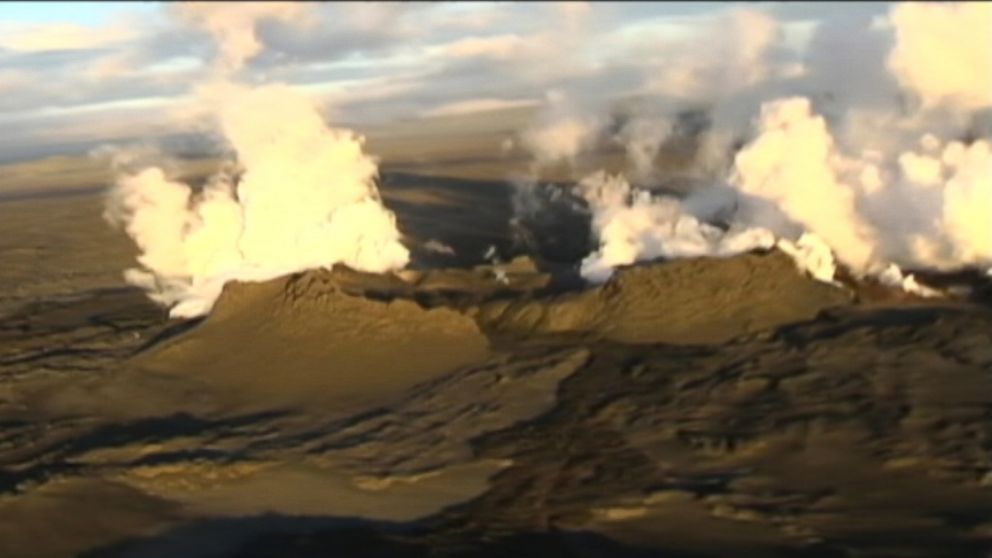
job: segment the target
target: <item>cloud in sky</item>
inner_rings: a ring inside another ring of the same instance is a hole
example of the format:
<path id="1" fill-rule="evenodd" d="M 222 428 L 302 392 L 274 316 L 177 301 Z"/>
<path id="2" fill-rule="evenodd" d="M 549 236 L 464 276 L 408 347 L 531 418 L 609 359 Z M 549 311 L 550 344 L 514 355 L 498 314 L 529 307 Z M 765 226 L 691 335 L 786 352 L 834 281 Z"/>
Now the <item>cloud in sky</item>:
<path id="1" fill-rule="evenodd" d="M 87 50 L 106 47 L 136 38 L 137 31 L 122 22 L 104 26 L 90 27 L 68 22 L 54 22 L 46 24 L 25 26 L 7 25 L 0 27 L 0 48 L 15 52 L 37 52 Z"/>
<path id="2" fill-rule="evenodd" d="M 752 48 L 739 52 L 712 51 L 706 56 L 725 58 L 727 71 L 755 73 L 758 81 L 768 72 L 784 71 L 767 43 L 802 28 L 809 34 L 812 21 L 830 14 L 814 7 L 804 19 L 802 9 L 774 4 L 761 6 L 772 17 L 730 15 L 740 7 L 725 3 L 647 4 L 384 3 L 296 4 L 269 3 L 180 5 L 106 3 L 82 9 L 51 10 L 41 4 L 0 5 L 0 121 L 9 131 L 4 143 L 25 150 L 50 144 L 58 126 L 89 131 L 91 142 L 115 139 L 109 128 L 137 133 L 148 116 L 127 108 L 152 99 L 161 110 L 184 99 L 191 84 L 204 76 L 215 49 L 205 30 L 223 33 L 230 18 L 253 18 L 257 33 L 243 41 L 227 41 L 236 52 L 228 53 L 248 81 L 278 80 L 305 86 L 351 122 L 463 112 L 518 105 L 528 99 L 540 99 L 553 89 L 576 91 L 596 100 L 654 88 L 664 91 L 661 69 L 683 64 L 681 76 L 705 89 L 720 80 L 683 61 L 686 48 L 697 50 L 706 46 L 680 40 L 722 25 L 729 33 L 748 34 Z M 87 126 L 86 106 L 94 106 L 116 122 L 113 127 Z M 856 8 L 859 13 L 885 13 L 885 5 Z M 61 110 L 67 120 L 57 124 L 48 115 Z M 200 25 L 200 31 L 183 24 L 191 21 Z"/>
<path id="3" fill-rule="evenodd" d="M 520 99 L 512 100 L 493 98 L 479 98 L 447 103 L 424 112 L 422 115 L 427 117 L 442 116 L 450 116 L 503 109 L 535 106 L 540 103 L 534 99 Z"/>

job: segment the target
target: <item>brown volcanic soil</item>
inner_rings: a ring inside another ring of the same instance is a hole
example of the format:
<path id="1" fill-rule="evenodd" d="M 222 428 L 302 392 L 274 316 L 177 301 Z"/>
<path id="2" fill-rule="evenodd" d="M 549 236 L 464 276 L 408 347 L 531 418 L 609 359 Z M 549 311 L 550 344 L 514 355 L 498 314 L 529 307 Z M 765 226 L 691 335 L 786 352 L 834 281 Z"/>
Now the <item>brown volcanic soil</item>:
<path id="1" fill-rule="evenodd" d="M 966 304 L 858 306 L 842 291 L 799 277 L 786 259 L 775 253 L 720 260 L 683 261 L 625 269 L 603 287 L 575 293 L 547 294 L 540 272 L 519 270 L 508 286 L 488 270 L 370 275 L 347 270 L 313 271 L 260 284 L 230 284 L 207 320 L 162 328 L 159 321 L 106 312 L 89 334 L 66 342 L 89 348 L 74 355 L 37 349 L 71 330 L 72 307 L 125 308 L 127 298 L 68 303 L 4 322 L 7 337 L 29 355 L 4 356 L 6 391 L 0 538 L 8 556 L 503 556 L 981 556 L 989 541 L 992 512 L 992 314 L 984 307 Z M 508 301 L 555 317 L 521 329 L 515 315 L 490 311 Z M 35 540 L 57 520 L 62 537 L 48 545 Z M 777 307 L 758 287 L 764 279 L 775 285 Z M 47 365 L 64 371 L 56 380 L 37 371 Z M 737 289 L 712 290 L 732 277 Z M 144 342 L 121 333 L 130 329 L 144 333 Z"/>
<path id="2" fill-rule="evenodd" d="M 727 259 L 685 259 L 652 266 L 635 266 L 621 269 L 601 287 L 551 298 L 504 300 L 490 303 L 480 307 L 479 320 L 496 332 L 516 336 L 540 334 L 572 334 L 627 343 L 701 344 L 722 342 L 746 333 L 764 330 L 778 325 L 810 319 L 823 309 L 851 303 L 852 295 L 842 290 L 799 276 L 788 256 L 776 251 L 766 254 L 749 254 Z"/>
<path id="3" fill-rule="evenodd" d="M 807 280 L 777 251 L 719 260 L 689 260 L 630 267 L 599 288 L 577 289 L 523 258 L 506 265 L 374 275 L 343 269 L 307 272 L 265 283 L 229 285 L 213 313 L 203 321 L 169 321 L 137 291 L 110 282 L 97 257 L 101 246 L 78 240 L 82 287 L 73 292 L 72 271 L 48 281 L 58 262 L 4 252 L 9 289 L 0 326 L 0 557 L 13 557 L 608 556 L 868 556 L 985 557 L 992 548 L 992 309 L 978 302 L 902 300 L 873 288 L 853 293 Z M 432 238 L 470 252 L 494 242 L 512 253 L 506 230 L 483 230 L 470 237 L 471 217 L 433 229 L 428 213 L 406 216 L 419 247 Z M 83 219 L 47 233 L 70 244 Z M 441 197 L 437 204 L 470 209 L 469 201 Z M 71 206 L 48 199 L 41 206 L 70 214 Z"/>
<path id="4" fill-rule="evenodd" d="M 487 341 L 472 319 L 446 308 L 424 309 L 409 300 L 380 301 L 344 294 L 326 273 L 310 272 L 264 283 L 228 284 L 212 313 L 191 333 L 154 347 L 134 360 L 134 365 L 149 373 L 187 376 L 209 388 L 223 391 L 225 397 L 238 398 L 245 407 L 314 404 L 325 406 L 333 402 L 357 410 L 378 404 L 381 398 L 488 356 Z"/>

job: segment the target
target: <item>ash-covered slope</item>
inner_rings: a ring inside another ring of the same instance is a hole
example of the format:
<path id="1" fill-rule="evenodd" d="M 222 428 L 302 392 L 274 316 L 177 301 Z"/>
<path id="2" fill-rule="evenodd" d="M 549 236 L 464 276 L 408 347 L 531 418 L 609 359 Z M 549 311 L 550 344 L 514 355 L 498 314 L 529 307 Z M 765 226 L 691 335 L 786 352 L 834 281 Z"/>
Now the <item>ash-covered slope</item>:
<path id="1" fill-rule="evenodd" d="M 486 357 L 488 342 L 472 319 L 447 308 L 426 309 L 411 300 L 397 299 L 386 301 L 345 293 L 346 272 L 311 271 L 262 283 L 229 283 L 210 316 L 192 330 L 142 355 L 133 364 L 146 371 L 168 375 L 180 374 L 221 392 L 244 405 L 269 407 L 300 404 L 337 405 L 353 408 L 368 405 L 433 377 Z M 396 277 L 364 275 L 380 282 L 399 281 Z"/>
<path id="2" fill-rule="evenodd" d="M 488 537 L 503 541 L 502 553 L 526 552 L 528 546 L 513 534 L 555 531 L 550 547 L 561 556 L 856 556 L 985 557 L 992 543 L 992 351 L 992 313 L 980 307 L 939 305 L 881 309 L 849 308 L 829 312 L 818 319 L 716 346 L 694 347 L 594 344 L 589 364 L 563 383 L 557 407 L 539 422 L 489 436 L 479 443 L 480 455 L 514 459 L 515 466 L 499 476 L 487 495 L 439 520 L 464 556 L 472 556 L 471 541 Z M 603 546 L 598 554 L 576 533 L 593 532 L 624 543 L 622 548 Z"/>
<path id="3" fill-rule="evenodd" d="M 124 298 L 96 338 L 85 328 L 92 305 L 68 301 L 53 314 L 0 322 L 3 339 L 24 347 L 1 362 L 0 547 L 4 556 L 47 558 L 409 556 L 856 556 L 981 557 L 991 541 L 992 316 L 985 306 L 954 301 L 857 303 L 858 293 L 805 279 L 786 256 L 773 252 L 716 260 L 684 260 L 623 269 L 607 285 L 570 292 L 523 260 L 506 266 L 369 275 L 344 268 L 311 271 L 263 283 L 229 285 L 210 316 L 201 322 L 173 323 L 170 337 L 142 305 L 129 317 Z M 55 519 L 63 536 L 38 542 Z M 57 351 L 37 350 L 60 339 L 66 344 Z"/>
<path id="4" fill-rule="evenodd" d="M 540 271 L 525 257 L 503 265 L 379 274 L 363 273 L 338 265 L 332 270 L 314 270 L 263 284 L 229 284 L 212 314 L 189 338 L 193 340 L 210 336 L 216 346 L 240 342 L 249 335 L 263 345 L 245 348 L 260 351 L 275 330 L 305 353 L 312 344 L 305 333 L 321 331 L 320 337 L 331 341 L 346 333 L 347 344 L 369 332 L 366 343 L 386 345 L 407 337 L 402 331 L 412 331 L 422 335 L 480 335 L 468 316 L 474 317 L 481 329 L 496 336 L 525 337 L 567 335 L 632 343 L 706 344 L 724 342 L 737 336 L 814 318 L 821 310 L 854 303 L 853 291 L 813 280 L 797 271 L 792 261 L 779 251 L 751 253 L 724 259 L 704 258 L 679 260 L 622 268 L 604 285 L 576 290 L 557 289 L 551 276 Z M 210 344 L 202 341 L 185 341 L 201 346 Z"/>
<path id="5" fill-rule="evenodd" d="M 815 281 L 800 274 L 790 259 L 779 251 L 764 254 L 754 253 L 723 259 L 706 258 L 677 260 L 659 264 L 634 266 L 619 270 L 608 282 L 597 288 L 550 298 L 496 301 L 480 307 L 479 321 L 495 331 L 508 335 L 573 334 L 630 343 L 667 343 L 686 344 L 719 343 L 740 335 L 812 318 L 823 309 L 852 303 L 852 295 L 845 290 Z"/>
<path id="6" fill-rule="evenodd" d="M 403 507 L 404 496 L 380 491 L 407 486 L 422 499 L 445 489 L 425 483 L 432 473 L 470 464 L 498 464 L 478 497 L 404 525 L 363 522 L 327 525 L 285 519 L 283 524 L 241 520 L 223 527 L 242 526 L 240 538 L 228 540 L 221 556 L 316 557 L 348 552 L 348 556 L 489 556 L 844 557 L 848 556 L 985 557 L 992 534 L 992 466 L 987 449 L 992 440 L 992 316 L 986 308 L 968 305 L 934 304 L 910 307 L 847 307 L 824 312 L 817 319 L 740 337 L 729 343 L 687 346 L 576 340 L 566 348 L 556 336 L 550 347 L 517 348 L 486 366 L 470 368 L 415 388 L 397 404 L 348 420 L 311 427 L 312 438 L 280 435 L 268 441 L 267 458 L 286 459 L 300 449 L 329 476 L 347 470 L 366 493 L 344 497 L 323 484 L 308 485 L 336 499 L 338 509 L 358 509 L 375 518 L 376 501 Z M 139 538 L 86 555 L 100 558 L 159 555 L 167 549 L 196 550 L 176 542 L 227 531 L 206 521 L 199 531 L 178 529 L 165 535 Z M 299 490 L 290 477 L 283 486 L 275 492 Z M 134 483 L 151 489 L 158 481 L 138 478 Z M 251 433 L 238 437 L 251 448 Z"/>

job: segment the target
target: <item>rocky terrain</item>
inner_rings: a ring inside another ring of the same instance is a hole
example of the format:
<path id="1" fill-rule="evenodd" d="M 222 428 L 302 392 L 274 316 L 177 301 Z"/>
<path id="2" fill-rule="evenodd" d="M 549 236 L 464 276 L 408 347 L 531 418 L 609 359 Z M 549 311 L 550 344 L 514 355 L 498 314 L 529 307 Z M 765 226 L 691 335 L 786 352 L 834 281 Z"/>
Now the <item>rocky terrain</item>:
<path id="1" fill-rule="evenodd" d="M 59 221 L 65 229 L 23 229 L 20 243 L 4 252 L 4 302 L 0 330 L 0 553 L 3 557 L 456 556 L 986 556 L 992 544 L 992 311 L 980 285 L 968 296 L 915 300 L 872 285 L 830 286 L 805 277 L 777 250 L 722 259 L 691 259 L 627 267 L 599 287 L 584 286 L 547 252 L 484 263 L 483 249 L 494 244 L 513 256 L 513 232 L 502 226 L 508 206 L 497 191 L 486 205 L 397 179 L 403 187 L 384 187 L 419 258 L 408 271 L 371 275 L 344 268 L 308 271 L 262 283 L 229 283 L 209 317 L 173 321 L 103 262 L 127 260 L 126 245 L 106 241 L 88 198 L 7 201 L 0 208 L 30 224 L 28 209 L 87 216 Z M 477 205 L 476 217 L 430 220 L 430 210 L 457 212 Z M 55 274 L 57 262 L 24 252 L 36 249 L 73 254 Z M 454 247 L 458 257 L 427 247 L 429 240 Z"/>

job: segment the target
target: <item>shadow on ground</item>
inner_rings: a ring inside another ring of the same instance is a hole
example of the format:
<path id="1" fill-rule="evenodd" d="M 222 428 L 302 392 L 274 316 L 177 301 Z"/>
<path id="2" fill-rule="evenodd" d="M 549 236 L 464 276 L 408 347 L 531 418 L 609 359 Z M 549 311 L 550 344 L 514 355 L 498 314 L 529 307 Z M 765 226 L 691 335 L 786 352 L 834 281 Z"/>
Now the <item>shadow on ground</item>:
<path id="1" fill-rule="evenodd" d="M 132 539 L 83 553 L 77 558 L 235 558 L 310 558 L 337 556 L 352 558 L 414 558 L 434 556 L 495 558 L 511 556 L 528 557 L 635 558 L 661 556 L 669 558 L 696 558 L 700 556 L 657 549 L 648 550 L 629 547 L 598 534 L 555 531 L 540 533 L 519 533 L 486 540 L 460 540 L 440 534 L 428 534 L 424 526 L 416 524 L 377 522 L 353 518 L 294 517 L 278 515 L 204 520 L 183 525 L 158 535 Z"/>

